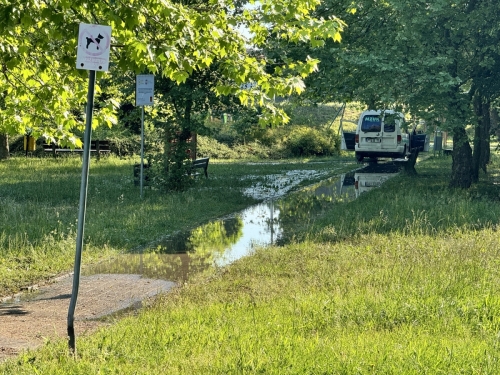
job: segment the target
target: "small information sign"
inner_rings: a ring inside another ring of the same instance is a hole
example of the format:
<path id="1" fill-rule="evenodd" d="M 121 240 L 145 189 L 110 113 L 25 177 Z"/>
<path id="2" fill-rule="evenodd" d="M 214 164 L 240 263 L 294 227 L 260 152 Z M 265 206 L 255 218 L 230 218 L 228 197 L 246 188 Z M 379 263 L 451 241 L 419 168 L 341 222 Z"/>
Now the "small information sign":
<path id="1" fill-rule="evenodd" d="M 136 76 L 136 106 L 153 105 L 154 91 L 154 74 L 141 74 Z"/>
<path id="2" fill-rule="evenodd" d="M 111 39 L 111 27 L 109 26 L 87 24 L 81 23 L 79 27 L 77 58 L 76 67 L 79 69 L 101 71 L 107 71 L 109 67 L 109 58 Z"/>

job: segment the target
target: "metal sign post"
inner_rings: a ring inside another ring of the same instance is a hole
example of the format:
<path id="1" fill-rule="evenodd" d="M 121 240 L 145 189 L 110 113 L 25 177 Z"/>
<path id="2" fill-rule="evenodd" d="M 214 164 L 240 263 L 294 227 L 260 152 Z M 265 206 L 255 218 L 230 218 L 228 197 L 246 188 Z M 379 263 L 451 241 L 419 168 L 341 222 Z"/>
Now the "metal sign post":
<path id="1" fill-rule="evenodd" d="M 86 124 L 84 136 L 84 146 L 78 218 L 76 248 L 74 268 L 73 285 L 67 320 L 67 331 L 69 338 L 69 347 L 72 352 L 76 354 L 76 339 L 74 327 L 74 315 L 78 294 L 80 278 L 81 259 L 83 244 L 87 193 L 89 169 L 92 123 L 96 70 L 107 70 L 109 63 L 109 55 L 111 28 L 107 26 L 80 24 L 79 35 L 79 41 L 77 57 L 77 69 L 82 69 L 89 70 L 89 79 L 86 112 Z"/>
<path id="2" fill-rule="evenodd" d="M 141 152 L 140 175 L 140 194 L 141 200 L 143 197 L 144 161 L 144 105 L 153 105 L 154 91 L 154 75 L 150 74 L 142 74 L 136 76 L 136 106 L 142 106 L 141 119 Z"/>
<path id="3" fill-rule="evenodd" d="M 140 198 L 142 199 L 143 198 L 143 194 L 144 174 L 144 106 L 145 105 L 141 106 L 141 155 L 140 176 Z"/>

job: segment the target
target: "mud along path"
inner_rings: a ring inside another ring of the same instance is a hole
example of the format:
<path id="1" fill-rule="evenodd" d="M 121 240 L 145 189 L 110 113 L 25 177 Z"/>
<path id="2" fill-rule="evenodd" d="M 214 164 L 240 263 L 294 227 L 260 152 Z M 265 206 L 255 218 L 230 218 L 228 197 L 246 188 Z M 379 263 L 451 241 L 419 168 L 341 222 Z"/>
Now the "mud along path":
<path id="1" fill-rule="evenodd" d="M 18 354 L 24 349 L 35 349 L 49 339 L 66 337 L 68 311 L 72 288 L 72 277 L 67 277 L 57 282 L 41 287 L 38 291 L 0 304 L 0 361 Z M 155 295 L 169 290 L 176 284 L 169 281 L 143 278 L 139 275 L 99 274 L 90 276 L 84 276 L 80 278 L 80 285 L 75 313 L 75 328 L 77 336 L 93 331 L 106 324 L 101 318 L 127 308 L 140 305 L 142 301 Z"/>

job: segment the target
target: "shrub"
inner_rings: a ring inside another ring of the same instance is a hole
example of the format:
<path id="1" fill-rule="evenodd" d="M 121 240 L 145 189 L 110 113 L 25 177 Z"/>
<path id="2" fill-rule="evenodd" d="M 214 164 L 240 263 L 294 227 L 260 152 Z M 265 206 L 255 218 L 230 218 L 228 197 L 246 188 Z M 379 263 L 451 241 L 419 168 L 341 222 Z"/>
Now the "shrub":
<path id="1" fill-rule="evenodd" d="M 226 144 L 220 142 L 213 138 L 198 135 L 197 140 L 197 157 L 209 157 L 219 159 L 234 159 L 236 155 L 236 152 Z"/>
<path id="2" fill-rule="evenodd" d="M 336 154 L 339 154 L 340 148 L 340 141 L 339 136 L 335 134 L 332 130 L 325 130 L 321 131 L 317 129 L 304 126 L 298 126 L 293 128 L 287 139 L 285 141 L 285 146 L 293 156 L 324 156 Z"/>
<path id="3" fill-rule="evenodd" d="M 253 142 L 245 144 L 241 144 L 234 147 L 234 151 L 239 155 L 244 158 L 254 158 L 265 159 L 270 157 L 270 147 L 265 146 L 258 142 Z"/>
<path id="4" fill-rule="evenodd" d="M 279 159 L 287 156 L 286 151 L 278 145 L 268 146 L 256 141 L 245 144 L 237 144 L 230 148 L 227 145 L 223 144 L 212 138 L 202 136 L 198 136 L 197 153 L 197 157 L 209 157 L 217 159 L 253 159 L 257 158 L 264 159 L 268 158 Z"/>

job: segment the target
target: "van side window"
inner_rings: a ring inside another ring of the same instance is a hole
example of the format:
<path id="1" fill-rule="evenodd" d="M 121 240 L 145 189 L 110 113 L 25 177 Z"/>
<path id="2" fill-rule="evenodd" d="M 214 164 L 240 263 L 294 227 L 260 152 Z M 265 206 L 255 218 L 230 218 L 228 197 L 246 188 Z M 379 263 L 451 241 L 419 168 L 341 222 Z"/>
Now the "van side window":
<path id="1" fill-rule="evenodd" d="M 386 114 L 386 116 L 384 118 L 384 132 L 394 132 L 396 128 L 396 120 L 397 116 L 392 114 Z"/>
<path id="2" fill-rule="evenodd" d="M 380 132 L 381 130 L 381 125 L 380 116 L 376 115 L 366 115 L 368 116 L 364 116 L 361 127 L 361 131 L 366 132 Z"/>
<path id="3" fill-rule="evenodd" d="M 390 122 L 384 122 L 384 132 L 394 132 L 395 130 L 395 121 L 393 120 Z"/>

